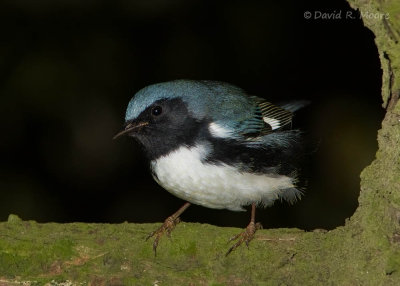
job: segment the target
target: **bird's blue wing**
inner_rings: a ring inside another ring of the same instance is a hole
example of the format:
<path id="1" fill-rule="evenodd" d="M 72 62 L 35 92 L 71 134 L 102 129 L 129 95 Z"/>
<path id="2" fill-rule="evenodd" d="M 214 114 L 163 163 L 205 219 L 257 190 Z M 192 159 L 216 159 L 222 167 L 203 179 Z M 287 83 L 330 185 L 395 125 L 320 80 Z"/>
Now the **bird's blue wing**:
<path id="1" fill-rule="evenodd" d="M 210 130 L 213 135 L 220 137 L 235 138 L 248 140 L 252 140 L 291 126 L 292 117 L 293 115 L 290 108 L 286 109 L 275 105 L 259 97 L 247 95 L 243 90 L 235 86 L 221 82 L 209 81 L 198 81 L 194 83 L 191 81 L 191 91 L 182 92 L 185 85 L 181 86 L 182 96 L 190 99 L 193 114 L 202 115 L 211 117 L 212 122 Z"/>
<path id="2" fill-rule="evenodd" d="M 253 96 L 247 96 L 237 100 L 243 102 L 235 102 L 231 97 L 229 104 L 229 112 L 220 111 L 221 116 L 215 123 L 227 134 L 233 137 L 237 137 L 248 140 L 252 140 L 285 128 L 291 125 L 292 118 L 293 114 L 289 111 L 274 105 L 267 101 L 261 98 Z M 224 108 L 223 103 L 219 108 Z"/>

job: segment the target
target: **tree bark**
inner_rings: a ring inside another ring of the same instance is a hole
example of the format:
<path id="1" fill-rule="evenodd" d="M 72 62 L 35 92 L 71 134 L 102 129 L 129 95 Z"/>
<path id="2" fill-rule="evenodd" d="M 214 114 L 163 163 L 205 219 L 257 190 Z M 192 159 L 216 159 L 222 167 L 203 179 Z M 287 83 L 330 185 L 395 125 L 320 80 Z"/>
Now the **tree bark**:
<path id="1" fill-rule="evenodd" d="M 372 164 L 362 171 L 359 206 L 353 216 L 346 221 L 345 226 L 329 231 L 306 232 L 298 229 L 274 229 L 258 231 L 249 249 L 241 247 L 226 258 L 227 239 L 240 231 L 234 228 L 222 228 L 204 224 L 182 223 L 174 230 L 172 239 L 161 239 L 157 258 L 152 251 L 151 243 L 143 239 L 160 224 L 90 224 L 80 223 L 60 224 L 52 223 L 40 224 L 33 221 L 23 221 L 11 214 L 7 222 L 0 223 L 0 285 L 209 285 L 250 285 L 259 283 L 269 285 L 400 285 L 400 104 L 398 100 L 400 93 L 400 0 L 375 1 L 350 0 L 350 5 L 361 13 L 365 26 L 374 32 L 383 71 L 382 86 L 383 106 L 387 111 L 378 134 L 379 149 Z M 375 13 L 383 16 L 379 19 L 374 17 Z"/>

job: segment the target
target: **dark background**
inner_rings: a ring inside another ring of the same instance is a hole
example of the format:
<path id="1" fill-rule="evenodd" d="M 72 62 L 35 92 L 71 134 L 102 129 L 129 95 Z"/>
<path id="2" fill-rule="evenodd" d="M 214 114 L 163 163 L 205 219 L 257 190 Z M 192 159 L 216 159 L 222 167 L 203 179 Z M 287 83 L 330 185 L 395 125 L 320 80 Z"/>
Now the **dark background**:
<path id="1" fill-rule="evenodd" d="M 52 1 L 48 0 L 28 1 L 7 0 L 0 3 L 1 44 L 0 49 L 0 126 L 1 130 L 0 179 L 0 221 L 4 221 L 10 213 L 41 222 L 70 222 L 74 221 L 97 222 L 160 222 L 175 211 L 183 202 L 159 187 L 152 179 L 138 145 L 128 138 L 112 141 L 113 135 L 121 129 L 127 104 L 134 93 L 148 84 L 180 78 L 221 80 L 240 86 L 252 94 L 264 97 L 271 101 L 294 99 L 310 99 L 314 103 L 296 117 L 297 126 L 307 131 L 308 135 L 319 143 L 319 148 L 306 163 L 308 187 L 302 200 L 294 206 L 278 202 L 273 207 L 258 211 L 257 218 L 265 227 L 332 228 L 342 224 L 356 209 L 361 170 L 373 160 L 377 148 L 376 134 L 383 116 L 380 97 L 381 73 L 378 56 L 371 31 L 364 28 L 360 19 L 344 19 L 348 10 L 358 16 L 344 1 L 287 1 L 282 4 L 263 1 L 143 1 Z M 248 224 L 249 214 L 193 206 L 184 213 L 182 220 L 228 226 L 244 227 Z M 342 19 L 304 19 L 305 11 L 333 13 L 341 12 Z"/>

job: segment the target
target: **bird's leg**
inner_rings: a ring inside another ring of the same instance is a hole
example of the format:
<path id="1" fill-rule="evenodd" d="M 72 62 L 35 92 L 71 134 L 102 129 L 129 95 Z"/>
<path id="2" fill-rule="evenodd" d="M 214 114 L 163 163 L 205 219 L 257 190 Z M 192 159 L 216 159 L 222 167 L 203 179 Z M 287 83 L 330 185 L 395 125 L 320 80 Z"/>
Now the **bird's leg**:
<path id="1" fill-rule="evenodd" d="M 236 235 L 229 240 L 230 242 L 239 238 L 239 240 L 227 251 L 226 256 L 228 255 L 238 247 L 244 242 L 245 242 L 247 247 L 249 246 L 249 242 L 253 239 L 256 231 L 260 229 L 262 229 L 262 225 L 259 223 L 255 223 L 255 216 L 256 204 L 254 203 L 252 204 L 251 219 L 249 224 L 243 232 Z"/>
<path id="2" fill-rule="evenodd" d="M 154 236 L 155 236 L 155 238 L 153 244 L 153 249 L 156 256 L 156 250 L 160 239 L 165 232 L 170 238 L 170 235 L 175 226 L 180 222 L 180 216 L 191 204 L 192 203 L 186 202 L 183 206 L 176 211 L 173 215 L 169 216 L 159 228 L 151 233 L 147 236 L 146 241 L 150 238 Z"/>

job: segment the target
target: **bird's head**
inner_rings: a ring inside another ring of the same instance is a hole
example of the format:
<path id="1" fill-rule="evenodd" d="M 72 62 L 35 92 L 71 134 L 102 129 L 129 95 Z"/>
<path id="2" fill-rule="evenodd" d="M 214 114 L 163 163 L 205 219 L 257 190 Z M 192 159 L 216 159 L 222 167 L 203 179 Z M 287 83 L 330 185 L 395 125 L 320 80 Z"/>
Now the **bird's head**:
<path id="1" fill-rule="evenodd" d="M 197 82 L 193 81 L 181 80 L 156 84 L 145 87 L 135 94 L 129 103 L 126 112 L 124 129 L 113 138 L 117 138 L 123 135 L 127 135 L 135 138 L 144 146 L 147 153 L 151 158 L 157 157 L 166 153 L 182 145 L 193 145 L 194 141 L 198 135 L 203 125 L 202 123 L 206 120 L 207 108 L 204 104 L 207 91 L 205 87 Z"/>

